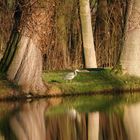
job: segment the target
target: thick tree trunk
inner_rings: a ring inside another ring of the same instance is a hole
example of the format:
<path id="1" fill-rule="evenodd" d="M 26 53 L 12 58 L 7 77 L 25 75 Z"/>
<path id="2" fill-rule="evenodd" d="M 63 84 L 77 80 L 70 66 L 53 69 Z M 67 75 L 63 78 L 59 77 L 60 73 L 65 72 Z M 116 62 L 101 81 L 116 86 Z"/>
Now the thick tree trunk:
<path id="1" fill-rule="evenodd" d="M 28 37 L 23 35 L 18 43 L 17 48 L 12 61 L 7 71 L 7 78 L 12 81 L 22 86 L 23 91 L 27 93 L 31 92 L 34 93 L 40 93 L 45 92 L 45 87 L 42 81 L 42 76 L 41 78 L 42 72 L 42 59 L 41 52 L 39 48 L 37 48 L 37 42 L 35 42 L 35 39 L 31 38 Z"/>
<path id="2" fill-rule="evenodd" d="M 83 45 L 84 49 L 85 63 L 86 68 L 96 68 L 97 66 L 96 62 L 96 58 L 94 46 L 93 35 L 91 20 L 90 5 L 89 0 L 79 0 L 80 9 L 80 13 L 81 23 L 82 29 Z"/>
<path id="3" fill-rule="evenodd" d="M 140 37 L 139 39 L 140 33 L 140 25 L 139 27 L 140 21 L 140 2 L 139 0 L 130 0 L 130 3 L 128 5 L 128 12 L 126 24 L 125 37 L 122 53 L 121 54 L 120 63 L 122 67 L 123 73 L 126 73 L 131 75 L 140 76 L 140 69 L 139 71 L 140 65 Z"/>
<path id="4" fill-rule="evenodd" d="M 20 13 L 15 13 L 15 23 L 13 31 L 4 56 L 1 62 L 0 66 L 2 71 L 7 73 L 7 78 L 11 81 L 15 83 L 20 86 L 25 93 L 36 93 L 40 94 L 45 92 L 46 88 L 42 80 L 42 60 L 41 49 L 44 36 L 46 27 L 47 17 L 47 13 L 45 9 L 45 8 L 40 7 L 42 6 L 37 2 L 33 0 L 31 0 L 29 3 L 21 1 L 24 6 L 25 4 L 25 10 L 23 7 L 22 12 L 19 6 L 18 8 L 18 12 Z M 21 15 L 21 19 L 17 19 L 20 17 Z"/>

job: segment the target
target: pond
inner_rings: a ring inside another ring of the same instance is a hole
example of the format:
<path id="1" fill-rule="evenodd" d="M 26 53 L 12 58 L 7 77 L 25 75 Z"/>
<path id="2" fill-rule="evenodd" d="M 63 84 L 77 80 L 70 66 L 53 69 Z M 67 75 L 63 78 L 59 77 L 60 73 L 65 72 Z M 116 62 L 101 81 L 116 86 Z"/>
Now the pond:
<path id="1" fill-rule="evenodd" d="M 83 96 L 79 96 L 60 98 L 54 98 L 35 100 L 30 100 L 17 102 L 0 102 L 0 140 L 140 140 L 140 93 L 134 93 L 136 94 L 129 93 L 131 94 L 117 95 L 99 95 Z"/>

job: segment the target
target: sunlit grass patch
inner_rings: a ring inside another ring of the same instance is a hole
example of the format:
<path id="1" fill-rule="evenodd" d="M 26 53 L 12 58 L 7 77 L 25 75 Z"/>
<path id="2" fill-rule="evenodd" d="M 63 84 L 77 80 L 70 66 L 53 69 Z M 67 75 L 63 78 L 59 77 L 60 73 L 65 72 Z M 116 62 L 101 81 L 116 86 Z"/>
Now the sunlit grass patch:
<path id="1" fill-rule="evenodd" d="M 43 79 L 48 83 L 57 85 L 63 92 L 64 93 L 86 93 L 91 92 L 89 93 L 103 91 L 107 91 L 115 89 L 127 89 L 132 88 L 130 89 L 140 88 L 140 78 L 139 78 L 132 76 L 124 75 L 126 76 L 118 75 L 117 75 L 114 73 L 109 69 L 103 69 L 101 70 L 97 69 L 93 69 L 95 70 L 91 70 L 88 72 L 79 72 L 78 74 L 73 80 L 69 81 L 64 80 L 64 78 L 67 73 L 69 73 L 69 71 L 55 71 L 47 72 L 43 73 Z"/>
<path id="2" fill-rule="evenodd" d="M 44 72 L 42 76 L 45 82 L 52 86 L 52 88 L 55 87 L 60 90 L 61 88 L 61 93 L 64 94 L 76 94 L 99 93 L 108 93 L 112 91 L 114 92 L 119 91 L 136 91 L 140 90 L 140 78 L 132 76 L 127 75 L 121 76 L 123 75 L 116 74 L 109 69 L 94 69 L 87 72 L 83 71 L 78 73 L 78 74 L 74 79 L 70 81 L 66 81 L 64 78 L 67 74 L 68 73 L 72 71 L 48 71 Z M 7 81 L 6 76 L 2 74 L 0 74 L 0 97 L 1 95 L 3 96 L 7 95 L 11 93 L 16 89 L 21 88 L 16 85 Z"/>

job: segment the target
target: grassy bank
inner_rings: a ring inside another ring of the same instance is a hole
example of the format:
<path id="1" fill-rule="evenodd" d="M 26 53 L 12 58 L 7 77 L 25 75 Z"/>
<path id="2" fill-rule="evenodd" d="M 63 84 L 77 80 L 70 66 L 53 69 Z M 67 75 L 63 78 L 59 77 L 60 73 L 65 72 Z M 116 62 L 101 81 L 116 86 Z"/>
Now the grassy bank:
<path id="1" fill-rule="evenodd" d="M 69 74 L 69 71 L 57 71 L 45 72 L 43 75 L 43 79 L 50 84 L 60 88 L 63 94 L 87 93 L 96 93 L 105 92 L 109 92 L 114 91 L 112 92 L 125 91 L 136 91 L 140 89 L 140 78 L 139 78 L 132 76 L 125 75 L 123 76 L 115 73 L 109 69 L 91 69 L 93 70 L 89 70 L 89 72 L 79 72 L 77 76 L 70 82 L 69 82 L 63 79 L 68 72 Z"/>
<path id="2" fill-rule="evenodd" d="M 78 74 L 73 80 L 69 82 L 65 80 L 64 79 L 65 75 L 69 73 L 71 71 L 47 71 L 43 73 L 43 77 L 44 81 L 50 85 L 50 89 L 51 89 L 49 93 L 52 95 L 56 95 L 57 93 L 65 95 L 80 94 L 99 93 L 108 93 L 108 94 L 112 93 L 116 93 L 120 92 L 121 93 L 125 91 L 131 92 L 136 91 L 140 91 L 140 78 L 135 77 L 126 75 L 122 76 L 123 75 L 116 74 L 109 69 L 92 69 L 87 72 L 83 71 L 78 73 Z M 0 99 L 2 99 L 8 96 L 19 95 L 20 90 L 21 92 L 20 88 L 7 81 L 4 75 L 2 74 L 0 74 Z M 48 92 L 46 94 L 48 97 Z"/>

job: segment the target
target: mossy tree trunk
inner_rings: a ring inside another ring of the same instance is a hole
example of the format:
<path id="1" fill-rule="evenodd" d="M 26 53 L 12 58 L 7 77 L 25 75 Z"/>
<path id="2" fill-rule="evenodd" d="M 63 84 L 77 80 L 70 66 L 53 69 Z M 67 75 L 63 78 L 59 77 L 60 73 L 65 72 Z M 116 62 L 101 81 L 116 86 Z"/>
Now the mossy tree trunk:
<path id="1" fill-rule="evenodd" d="M 47 11 L 44 5 L 45 3 L 33 0 L 28 1 L 24 0 L 25 1 L 19 1 L 19 6 L 18 4 L 16 9 L 15 16 L 15 24 L 6 50 L 3 58 L 1 62 L 0 67 L 2 71 L 3 72 L 7 73 L 7 78 L 11 81 L 15 83 L 20 86 L 25 93 L 43 93 L 47 90 L 42 80 L 42 63 L 41 44 L 43 39 L 45 35 L 45 32 L 47 20 Z"/>
<path id="2" fill-rule="evenodd" d="M 126 22 L 125 38 L 121 55 L 120 60 L 120 65 L 121 63 L 123 73 L 126 73 L 131 75 L 140 76 L 140 43 L 140 37 L 139 39 L 140 33 L 140 1 L 138 0 L 130 0 L 128 4 L 128 10 Z"/>
<path id="3" fill-rule="evenodd" d="M 85 66 L 87 68 L 96 68 L 97 66 L 96 61 L 96 57 L 94 45 L 93 34 L 91 20 L 90 5 L 89 0 L 79 0 L 80 10 L 81 25 L 82 31 L 83 46 L 84 50 Z"/>

